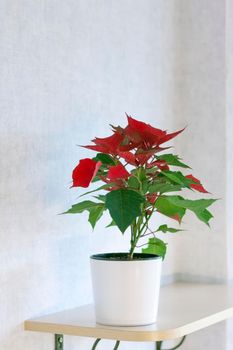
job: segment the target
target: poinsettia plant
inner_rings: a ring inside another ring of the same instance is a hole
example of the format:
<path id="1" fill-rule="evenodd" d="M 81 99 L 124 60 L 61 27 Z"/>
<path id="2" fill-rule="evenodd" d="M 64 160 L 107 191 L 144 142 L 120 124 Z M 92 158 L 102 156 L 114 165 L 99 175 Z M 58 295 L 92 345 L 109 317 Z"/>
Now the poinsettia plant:
<path id="1" fill-rule="evenodd" d="M 184 129 L 171 133 L 161 130 L 127 115 L 128 124 L 125 128 L 112 126 L 112 135 L 104 138 L 95 138 L 92 145 L 81 146 L 97 152 L 96 157 L 81 159 L 73 171 L 72 176 L 73 183 L 71 187 L 81 187 L 86 188 L 92 183 L 103 182 L 100 186 L 84 194 L 89 194 L 95 192 L 94 200 L 82 200 L 72 206 L 66 213 L 76 214 L 85 211 L 89 211 L 89 221 L 93 228 L 106 210 L 110 214 L 111 222 L 108 226 L 116 225 L 123 234 L 130 227 L 130 239 L 129 258 L 132 258 L 135 250 L 139 245 L 139 240 L 148 237 L 148 242 L 140 245 L 146 247 L 142 248 L 142 253 L 150 253 L 164 257 L 166 253 L 166 243 L 157 237 L 157 233 L 176 232 L 181 230 L 164 224 L 154 228 L 155 223 L 151 224 L 153 214 L 158 213 L 181 223 L 187 210 L 192 211 L 198 219 L 209 225 L 209 220 L 213 217 L 208 208 L 216 199 L 186 199 L 178 193 L 186 189 L 199 192 L 204 194 L 208 193 L 199 180 L 191 174 L 184 175 L 179 169 L 191 169 L 188 165 L 184 164 L 178 156 L 168 151 L 169 147 L 164 147 L 164 144 L 179 135 Z"/>

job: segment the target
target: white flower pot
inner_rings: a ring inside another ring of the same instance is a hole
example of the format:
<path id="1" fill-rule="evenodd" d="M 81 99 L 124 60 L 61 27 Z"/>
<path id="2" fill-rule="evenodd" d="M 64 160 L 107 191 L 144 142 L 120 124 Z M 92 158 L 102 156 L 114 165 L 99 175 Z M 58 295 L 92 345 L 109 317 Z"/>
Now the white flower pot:
<path id="1" fill-rule="evenodd" d="M 107 254 L 99 254 L 90 256 L 91 264 L 91 269 L 96 318 L 97 323 L 114 326 L 134 326 L 151 324 L 156 322 L 159 296 L 161 272 L 161 265 L 162 259 L 154 255 L 135 253 L 136 260 L 127 260 L 127 253 L 109 253 Z"/>

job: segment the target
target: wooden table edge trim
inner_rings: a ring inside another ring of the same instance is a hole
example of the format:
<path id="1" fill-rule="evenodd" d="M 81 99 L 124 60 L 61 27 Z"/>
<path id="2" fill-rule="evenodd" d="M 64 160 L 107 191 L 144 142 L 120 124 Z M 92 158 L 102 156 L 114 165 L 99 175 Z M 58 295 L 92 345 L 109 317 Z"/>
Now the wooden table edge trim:
<path id="1" fill-rule="evenodd" d="M 139 341 L 143 342 L 150 341 L 160 341 L 179 338 L 199 330 L 225 320 L 233 316 L 233 307 L 228 309 L 203 318 L 197 321 L 192 322 L 186 325 L 177 327 L 178 328 L 163 330 L 154 330 L 136 331 L 134 326 L 132 330 L 128 329 L 123 329 L 112 327 L 102 328 L 98 324 L 98 328 L 88 327 L 83 326 L 65 325 L 28 320 L 24 322 L 24 329 L 32 331 L 43 332 L 57 334 L 61 334 L 77 336 L 89 337 L 127 341 Z"/>

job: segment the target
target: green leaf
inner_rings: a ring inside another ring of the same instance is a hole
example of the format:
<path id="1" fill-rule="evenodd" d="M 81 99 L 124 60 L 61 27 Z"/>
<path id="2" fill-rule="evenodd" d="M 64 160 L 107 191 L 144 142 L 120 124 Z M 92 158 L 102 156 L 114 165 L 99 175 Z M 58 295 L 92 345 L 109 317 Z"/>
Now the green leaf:
<path id="1" fill-rule="evenodd" d="M 180 229 L 171 228 L 169 227 L 165 224 L 160 226 L 159 227 L 156 231 L 157 232 L 161 231 L 162 232 L 164 233 L 169 232 L 174 233 L 180 231 L 184 231 Z"/>
<path id="2" fill-rule="evenodd" d="M 192 200 L 184 199 L 183 197 L 179 196 L 166 196 L 167 199 L 169 199 L 169 201 L 176 205 L 184 207 L 191 210 L 200 209 L 204 209 L 208 207 L 216 201 L 216 199 L 204 199 Z"/>
<path id="3" fill-rule="evenodd" d="M 100 195 L 96 196 L 92 196 L 95 198 L 101 201 L 101 202 L 105 202 L 106 198 L 106 195 Z"/>
<path id="4" fill-rule="evenodd" d="M 177 205 L 173 203 L 165 196 L 161 196 L 156 200 L 155 204 L 155 208 L 161 213 L 167 216 L 172 218 L 176 216 L 180 217 L 179 218 L 179 220 L 180 222 L 185 214 L 186 210 L 186 209 Z"/>
<path id="5" fill-rule="evenodd" d="M 213 215 L 206 209 L 202 210 L 198 210 L 194 211 L 194 212 L 199 219 L 200 220 L 207 224 L 209 227 L 209 221 L 212 217 L 213 219 Z"/>
<path id="6" fill-rule="evenodd" d="M 131 188 L 135 189 L 139 189 L 140 187 L 140 182 L 137 177 L 133 175 L 134 176 L 130 176 L 128 180 L 128 186 Z"/>
<path id="7" fill-rule="evenodd" d="M 189 166 L 180 161 L 180 157 L 179 159 L 178 155 L 168 154 L 163 154 L 165 155 L 161 155 L 156 157 L 158 160 L 162 160 L 166 161 L 167 164 L 170 165 L 176 166 L 184 168 L 190 168 Z"/>
<path id="8" fill-rule="evenodd" d="M 65 214 L 69 213 L 70 214 L 74 214 L 81 213 L 86 210 L 89 211 L 89 219 L 88 219 L 94 229 L 96 223 L 100 218 L 102 216 L 103 212 L 105 209 L 104 203 L 98 203 L 90 201 L 84 201 L 73 205 L 72 206 L 68 211 L 63 214 Z"/>
<path id="9" fill-rule="evenodd" d="M 113 219 L 106 227 L 106 228 L 116 226 L 116 224 Z"/>
<path id="10" fill-rule="evenodd" d="M 183 187 L 185 187 L 189 188 L 190 186 L 190 184 L 195 183 L 192 180 L 188 179 L 179 171 L 171 171 L 165 170 L 167 171 L 162 171 L 161 174 L 165 175 L 167 178 L 180 185 Z"/>
<path id="11" fill-rule="evenodd" d="M 106 195 L 106 207 L 109 211 L 112 218 L 122 233 L 126 230 L 136 217 L 141 216 L 141 204 L 146 200 L 140 194 L 135 191 L 131 190 L 124 189 L 115 190 L 110 192 Z"/>
<path id="12" fill-rule="evenodd" d="M 93 229 L 94 229 L 95 226 L 97 222 L 101 217 L 105 209 L 104 205 L 102 204 L 100 204 L 96 206 L 89 209 L 89 216 L 88 220 L 90 223 Z"/>
<path id="13" fill-rule="evenodd" d="M 171 192 L 180 191 L 182 188 L 182 186 L 180 185 L 170 183 L 158 182 L 153 183 L 155 184 L 150 185 L 148 190 L 150 194 L 151 193 L 161 193 Z"/>
<path id="14" fill-rule="evenodd" d="M 142 167 L 139 168 L 137 174 L 138 172 L 138 177 L 140 181 L 142 181 L 146 179 L 146 170 Z"/>
<path id="15" fill-rule="evenodd" d="M 145 169 L 142 167 L 138 167 L 138 168 L 131 170 L 131 174 L 135 175 L 139 180 L 140 181 L 142 181 L 146 179 L 147 169 Z"/>
<path id="16" fill-rule="evenodd" d="M 146 179 L 142 181 L 142 191 L 145 195 L 146 194 L 148 190 L 148 185 L 149 187 L 148 182 L 148 180 Z"/>
<path id="17" fill-rule="evenodd" d="M 93 190 L 86 192 L 78 197 L 82 197 L 88 194 L 90 194 L 98 191 L 104 189 L 108 188 L 115 185 L 115 184 L 113 181 L 112 183 L 108 183 L 101 186 Z"/>
<path id="18" fill-rule="evenodd" d="M 91 183 L 94 183 L 102 180 L 101 179 L 99 176 L 95 176 L 92 180 Z"/>
<path id="19" fill-rule="evenodd" d="M 150 238 L 148 242 L 148 246 L 147 247 L 142 249 L 142 251 L 143 253 L 152 254 L 160 256 L 164 259 L 166 253 L 167 245 L 165 242 L 159 239 L 154 237 L 155 238 Z"/>
<path id="20" fill-rule="evenodd" d="M 94 207 L 99 204 L 94 202 L 87 200 L 89 201 L 85 201 L 72 205 L 72 206 L 69 210 L 63 213 L 64 214 L 74 214 L 81 213 L 85 210 L 89 210 L 90 208 Z"/>
<path id="21" fill-rule="evenodd" d="M 174 205 L 193 211 L 198 218 L 200 220 L 207 224 L 209 227 L 209 220 L 213 217 L 212 215 L 206 208 L 213 204 L 216 200 L 217 199 L 209 199 L 189 200 L 182 198 L 184 197 L 178 196 L 166 196 L 167 200 Z"/>
<path id="22" fill-rule="evenodd" d="M 94 158 L 93 159 L 97 161 L 101 161 L 104 164 L 110 165 L 114 165 L 116 164 L 113 158 L 107 154 L 103 153 L 97 153 L 96 157 Z"/>

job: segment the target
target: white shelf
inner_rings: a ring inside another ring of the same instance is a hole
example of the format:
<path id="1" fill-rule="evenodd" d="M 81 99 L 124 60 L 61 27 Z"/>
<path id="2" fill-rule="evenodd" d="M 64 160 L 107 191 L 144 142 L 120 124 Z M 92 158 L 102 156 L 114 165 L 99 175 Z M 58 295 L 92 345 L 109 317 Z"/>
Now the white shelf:
<path id="1" fill-rule="evenodd" d="M 233 316 L 233 287 L 225 285 L 196 284 L 188 283 L 176 283 L 161 288 L 158 319 L 157 323 L 148 326 L 130 327 L 113 327 L 96 324 L 95 317 L 92 304 L 48 315 L 34 319 L 25 321 L 25 330 L 62 334 L 129 341 L 162 341 L 168 339 L 174 339 L 186 335 L 227 319 Z"/>

